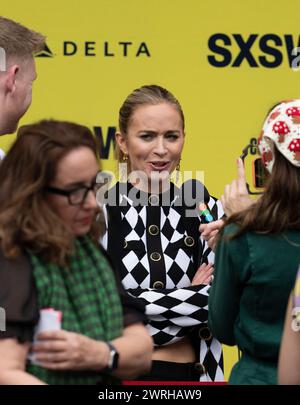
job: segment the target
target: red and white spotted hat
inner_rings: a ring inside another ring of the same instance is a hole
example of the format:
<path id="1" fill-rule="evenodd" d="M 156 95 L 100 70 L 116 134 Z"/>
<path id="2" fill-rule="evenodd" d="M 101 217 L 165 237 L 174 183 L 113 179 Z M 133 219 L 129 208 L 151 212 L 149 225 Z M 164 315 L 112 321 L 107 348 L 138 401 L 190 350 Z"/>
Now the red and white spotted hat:
<path id="1" fill-rule="evenodd" d="M 271 172 L 274 162 L 273 146 L 275 145 L 280 152 L 295 166 L 300 167 L 300 99 L 296 100 L 285 101 L 275 106 L 271 111 L 265 121 L 262 132 L 259 139 L 259 149 L 263 160 L 268 171 Z"/>

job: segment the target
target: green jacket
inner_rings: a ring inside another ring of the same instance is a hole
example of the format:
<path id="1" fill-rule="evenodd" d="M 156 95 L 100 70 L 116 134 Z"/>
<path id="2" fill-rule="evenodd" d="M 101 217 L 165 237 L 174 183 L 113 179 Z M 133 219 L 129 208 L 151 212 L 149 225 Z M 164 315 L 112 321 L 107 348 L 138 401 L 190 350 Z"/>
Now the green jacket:
<path id="1" fill-rule="evenodd" d="M 237 345 L 243 354 L 241 360 L 234 366 L 229 380 L 230 384 L 277 384 L 277 363 L 286 307 L 289 295 L 292 288 L 300 261 L 300 231 L 288 231 L 283 234 L 275 235 L 265 235 L 248 232 L 234 239 L 228 240 L 225 236 L 232 234 L 238 229 L 236 225 L 231 224 L 225 228 L 224 236 L 216 249 L 215 278 L 209 294 L 209 321 L 213 335 L 223 343 L 229 345 Z"/>

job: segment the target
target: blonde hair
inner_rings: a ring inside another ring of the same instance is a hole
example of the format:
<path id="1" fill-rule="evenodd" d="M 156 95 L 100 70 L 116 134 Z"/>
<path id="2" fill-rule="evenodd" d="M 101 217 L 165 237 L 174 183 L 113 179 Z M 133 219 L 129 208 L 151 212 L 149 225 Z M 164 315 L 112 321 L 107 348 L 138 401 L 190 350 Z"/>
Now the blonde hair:
<path id="1" fill-rule="evenodd" d="M 0 16 L 0 45 L 5 51 L 7 60 L 8 59 L 15 57 L 19 59 L 25 59 L 32 56 L 36 53 L 42 51 L 45 45 L 45 36 L 41 34 L 29 29 L 22 25 L 9 19 Z"/>

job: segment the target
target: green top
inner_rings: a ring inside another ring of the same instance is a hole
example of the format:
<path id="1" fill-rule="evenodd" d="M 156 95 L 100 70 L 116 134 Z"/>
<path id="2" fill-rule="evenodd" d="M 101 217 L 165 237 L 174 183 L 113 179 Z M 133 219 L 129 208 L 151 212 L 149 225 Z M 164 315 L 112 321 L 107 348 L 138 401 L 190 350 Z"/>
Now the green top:
<path id="1" fill-rule="evenodd" d="M 238 229 L 237 225 L 231 224 L 225 228 L 224 236 L 217 248 L 215 266 L 215 278 L 209 294 L 209 321 L 213 335 L 223 343 L 230 345 L 237 344 L 243 353 L 242 359 L 237 363 L 232 371 L 229 382 L 233 384 L 276 384 L 277 366 L 278 355 L 288 297 L 293 285 L 300 260 L 300 231 L 290 231 L 277 235 L 265 235 L 249 232 L 229 241 L 226 235 L 232 234 Z"/>

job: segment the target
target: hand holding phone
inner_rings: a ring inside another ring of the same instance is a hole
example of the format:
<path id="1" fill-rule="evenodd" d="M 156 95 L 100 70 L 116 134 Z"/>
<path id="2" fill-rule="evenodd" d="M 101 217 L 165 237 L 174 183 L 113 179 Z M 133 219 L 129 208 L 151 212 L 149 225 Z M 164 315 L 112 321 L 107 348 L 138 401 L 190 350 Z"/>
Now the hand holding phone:
<path id="1" fill-rule="evenodd" d="M 254 195 L 261 195 L 264 189 L 268 175 L 262 159 L 257 153 L 257 146 L 250 143 L 244 148 L 242 153 L 240 156 L 244 166 L 245 167 L 246 162 L 248 168 L 251 173 L 251 185 L 247 181 L 246 186 L 249 194 Z M 245 158 L 250 157 L 250 160 Z"/>

